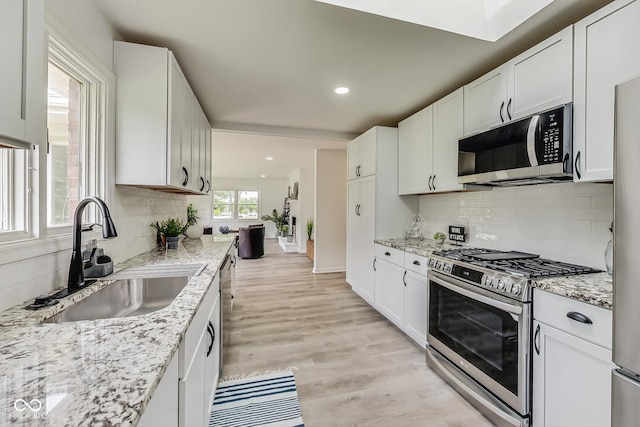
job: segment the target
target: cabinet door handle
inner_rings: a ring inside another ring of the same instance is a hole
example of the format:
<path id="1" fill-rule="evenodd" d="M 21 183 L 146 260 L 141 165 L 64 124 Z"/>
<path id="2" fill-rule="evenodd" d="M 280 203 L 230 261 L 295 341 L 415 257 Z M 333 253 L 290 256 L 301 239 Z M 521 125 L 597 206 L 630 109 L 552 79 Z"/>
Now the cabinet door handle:
<path id="1" fill-rule="evenodd" d="M 432 180 L 432 187 L 434 188 L 432 188 L 435 192 L 436 188 L 435 182 L 436 176 L 434 173 Z"/>
<path id="2" fill-rule="evenodd" d="M 581 174 L 579 168 L 579 161 L 581 154 L 581 153 L 579 150 L 576 155 L 575 162 L 575 171 L 577 175 L 578 179 L 581 179 Z"/>
<path id="3" fill-rule="evenodd" d="M 384 253 L 384 255 L 389 256 L 391 255 L 390 252 L 388 252 L 388 251 Z"/>
<path id="4" fill-rule="evenodd" d="M 356 176 L 359 177 L 360 177 L 360 166 L 359 164 L 356 168 Z"/>
<path id="5" fill-rule="evenodd" d="M 538 355 L 540 354 L 540 349 L 538 341 L 540 333 L 540 325 L 537 325 L 536 330 L 534 336 L 534 348 L 536 352 L 537 356 Z"/>
<path id="6" fill-rule="evenodd" d="M 405 287 L 407 286 L 406 282 L 405 278 L 406 279 L 407 272 L 405 269 L 403 277 L 403 282 Z"/>
<path id="7" fill-rule="evenodd" d="M 208 348 L 207 352 L 206 357 L 209 357 L 213 348 L 213 345 L 215 341 L 215 330 L 211 321 L 208 321 L 208 324 L 207 329 L 209 333 L 211 338 L 211 342 Z"/>
<path id="8" fill-rule="evenodd" d="M 377 258 L 374 258 L 373 262 L 373 266 L 374 272 L 377 271 L 376 268 L 376 264 Z"/>
<path id="9" fill-rule="evenodd" d="M 510 120 L 512 119 L 510 112 L 510 107 L 512 103 L 512 98 L 510 98 L 507 105 L 506 110 L 509 121 Z"/>
<path id="10" fill-rule="evenodd" d="M 210 186 L 210 181 L 208 180 L 206 180 L 207 188 L 206 193 L 209 193 L 210 192 L 211 184 Z"/>
<path id="11" fill-rule="evenodd" d="M 431 183 L 432 175 L 430 175 L 428 181 L 428 186 L 429 190 L 432 190 Z"/>
<path id="12" fill-rule="evenodd" d="M 414 260 L 412 264 L 418 266 L 420 266 L 421 265 L 419 261 L 418 260 Z"/>
<path id="13" fill-rule="evenodd" d="M 189 175 L 188 170 L 184 167 L 182 167 L 182 169 L 184 177 L 182 184 L 182 186 L 186 186 L 189 180 Z"/>
<path id="14" fill-rule="evenodd" d="M 583 314 L 578 312 L 572 312 L 567 312 L 566 316 L 571 319 L 581 323 L 588 324 L 593 324 L 592 320 L 590 318 Z"/>
<path id="15" fill-rule="evenodd" d="M 203 191 L 205 187 L 205 181 L 203 177 L 200 177 L 201 184 L 200 188 L 200 192 L 204 192 Z"/>
<path id="16" fill-rule="evenodd" d="M 502 123 L 506 122 L 505 121 L 503 115 L 504 103 L 505 105 L 504 100 L 501 104 L 499 112 L 500 118 Z"/>

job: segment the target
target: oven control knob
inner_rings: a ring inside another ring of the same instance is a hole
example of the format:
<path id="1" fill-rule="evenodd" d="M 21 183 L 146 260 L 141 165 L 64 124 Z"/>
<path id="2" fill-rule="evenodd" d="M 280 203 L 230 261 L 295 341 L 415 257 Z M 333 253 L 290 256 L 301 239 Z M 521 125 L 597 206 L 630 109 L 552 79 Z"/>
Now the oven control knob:
<path id="1" fill-rule="evenodd" d="M 492 286 L 494 279 L 492 276 L 488 276 L 487 275 L 483 276 L 483 284 L 487 286 Z"/>
<path id="2" fill-rule="evenodd" d="M 444 266 L 444 271 L 447 273 L 451 273 L 452 269 L 452 264 L 448 263 L 447 262 Z"/>
<path id="3" fill-rule="evenodd" d="M 513 295 L 518 295 L 520 294 L 522 290 L 521 285 L 514 283 L 511 288 L 510 293 Z"/>
<path id="4" fill-rule="evenodd" d="M 505 289 L 506 285 L 505 280 L 501 279 L 499 279 L 497 283 L 496 289 L 503 291 Z"/>
<path id="5" fill-rule="evenodd" d="M 429 259 L 428 262 L 428 266 L 430 267 L 434 267 L 435 265 L 435 260 L 433 259 Z"/>
<path id="6" fill-rule="evenodd" d="M 438 269 L 442 269 L 443 264 L 442 261 L 437 261 L 436 268 Z"/>

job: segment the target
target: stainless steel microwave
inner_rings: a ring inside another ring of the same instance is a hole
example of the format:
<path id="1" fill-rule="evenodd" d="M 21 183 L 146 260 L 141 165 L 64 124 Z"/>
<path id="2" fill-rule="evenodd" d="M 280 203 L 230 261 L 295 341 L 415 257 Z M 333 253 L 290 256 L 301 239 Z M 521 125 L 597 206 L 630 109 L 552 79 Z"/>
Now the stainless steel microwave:
<path id="1" fill-rule="evenodd" d="M 572 131 L 572 103 L 504 124 L 486 131 L 459 139 L 458 162 L 458 182 L 463 184 L 522 185 L 551 182 L 561 180 L 571 180 L 573 176 Z"/>

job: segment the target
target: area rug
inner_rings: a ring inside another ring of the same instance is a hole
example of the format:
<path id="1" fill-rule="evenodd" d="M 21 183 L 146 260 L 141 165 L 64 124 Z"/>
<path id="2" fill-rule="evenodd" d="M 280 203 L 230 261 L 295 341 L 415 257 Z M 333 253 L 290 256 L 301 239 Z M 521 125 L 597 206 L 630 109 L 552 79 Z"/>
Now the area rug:
<path id="1" fill-rule="evenodd" d="M 304 427 L 293 372 L 287 371 L 219 382 L 214 401 L 209 422 L 209 427 Z"/>

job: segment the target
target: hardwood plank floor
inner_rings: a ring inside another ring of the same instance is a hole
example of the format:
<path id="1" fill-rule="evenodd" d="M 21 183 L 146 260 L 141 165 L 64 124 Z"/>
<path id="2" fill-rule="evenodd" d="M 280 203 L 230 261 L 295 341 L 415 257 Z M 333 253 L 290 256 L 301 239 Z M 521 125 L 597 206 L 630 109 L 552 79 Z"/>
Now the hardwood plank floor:
<path id="1" fill-rule="evenodd" d="M 274 239 L 266 239 L 264 258 L 253 260 L 238 259 L 236 274 L 236 291 L 231 319 L 232 334 L 228 356 L 224 363 L 223 376 L 227 376 L 293 367 L 305 426 L 393 426 L 476 427 L 492 425 L 426 366 L 424 351 L 359 297 L 346 282 L 344 273 L 312 274 L 312 262 L 303 254 L 283 253 Z"/>

